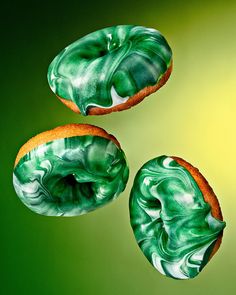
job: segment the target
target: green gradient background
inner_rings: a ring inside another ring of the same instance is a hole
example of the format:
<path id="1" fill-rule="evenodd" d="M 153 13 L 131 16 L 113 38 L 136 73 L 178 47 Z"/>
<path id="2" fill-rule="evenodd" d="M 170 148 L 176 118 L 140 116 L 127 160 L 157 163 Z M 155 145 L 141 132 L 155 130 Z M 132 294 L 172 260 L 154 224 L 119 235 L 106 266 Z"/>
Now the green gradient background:
<path id="1" fill-rule="evenodd" d="M 236 85 L 235 81 L 236 55 L 236 1 L 165 1 L 117 1 L 61 1 L 57 0 L 43 5 L 42 1 L 12 1 L 5 5 L 2 18 L 3 24 L 1 63 L 1 114 L 0 118 L 1 150 L 0 170 L 1 222 L 1 294 L 69 294 L 101 294 L 105 295 L 148 294 L 232 294 L 234 290 L 236 262 L 235 255 L 236 241 L 235 234 L 236 222 L 235 213 L 236 201 L 235 174 L 236 160 L 235 156 L 236 144 L 235 128 L 236 124 Z M 181 156 L 199 168 L 213 187 L 219 198 L 227 226 L 220 251 L 197 278 L 187 281 L 176 281 L 160 275 L 147 261 L 137 246 L 129 223 L 128 202 L 129 192 L 136 172 L 145 161 L 162 154 Z M 85 122 L 99 125 L 116 136 L 121 143 L 129 161 L 131 173 L 127 188 L 120 198 L 111 204 L 90 214 L 73 218 L 53 218 L 36 215 L 26 208 L 18 199 L 12 186 L 12 172 L 14 160 L 19 147 L 33 135 L 56 126 L 73 122 Z M 116 24 L 137 24 L 157 28 L 165 35 L 174 52 L 174 71 L 166 86 L 137 106 L 130 110 L 105 116 L 85 118 L 75 114 L 58 101 L 48 87 L 46 77 L 47 67 L 54 56 L 69 43 L 94 30 Z"/>

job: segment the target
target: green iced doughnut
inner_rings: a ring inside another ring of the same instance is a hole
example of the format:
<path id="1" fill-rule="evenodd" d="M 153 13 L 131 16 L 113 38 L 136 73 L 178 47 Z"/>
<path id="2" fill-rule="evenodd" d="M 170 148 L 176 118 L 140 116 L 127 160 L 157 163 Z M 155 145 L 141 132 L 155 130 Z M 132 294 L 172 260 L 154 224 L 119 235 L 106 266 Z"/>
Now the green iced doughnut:
<path id="1" fill-rule="evenodd" d="M 215 195 L 208 183 L 198 170 L 182 159 L 174 157 L 160 156 L 144 164 L 137 174 L 135 178 L 130 197 L 130 212 L 131 224 L 138 244 L 145 256 L 158 271 L 167 276 L 177 279 L 187 279 L 195 277 L 202 269 L 219 248 L 225 223 L 223 220 L 219 204 Z"/>
<path id="2" fill-rule="evenodd" d="M 79 124 L 70 124 L 44 132 L 29 140 L 20 150 L 17 156 L 13 176 L 13 183 L 17 194 L 23 203 L 31 210 L 39 214 L 50 216 L 74 216 L 84 214 L 104 205 L 113 200 L 124 190 L 128 179 L 129 172 L 125 156 L 117 140 L 102 129 L 91 125 Z"/>
<path id="3" fill-rule="evenodd" d="M 145 97 L 160 88 L 168 79 L 171 73 L 172 67 L 172 52 L 167 42 L 160 32 L 154 29 L 140 26 L 128 25 L 120 25 L 102 29 L 89 34 L 69 45 L 56 56 L 50 65 L 48 71 L 48 81 L 51 88 L 61 101 L 74 111 L 86 115 L 97 115 L 104 114 L 129 108 L 138 103 Z"/>

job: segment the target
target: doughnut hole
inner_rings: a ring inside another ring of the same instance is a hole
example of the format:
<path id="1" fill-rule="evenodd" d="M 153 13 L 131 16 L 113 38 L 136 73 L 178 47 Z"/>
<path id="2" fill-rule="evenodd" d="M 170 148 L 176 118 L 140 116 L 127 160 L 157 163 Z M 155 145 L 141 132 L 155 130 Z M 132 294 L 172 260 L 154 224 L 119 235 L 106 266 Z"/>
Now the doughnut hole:
<path id="1" fill-rule="evenodd" d="M 122 42 L 117 38 L 109 34 L 109 37 L 107 36 L 103 38 L 107 40 L 93 40 L 95 39 L 84 41 L 80 46 L 80 47 L 75 55 L 75 60 L 77 59 L 78 55 L 78 53 L 80 57 L 84 59 L 94 59 L 102 57 L 118 49 L 122 46 L 124 42 Z"/>
<path id="2" fill-rule="evenodd" d="M 81 58 L 86 59 L 91 60 L 89 59 L 94 59 L 105 56 L 105 55 L 109 53 L 109 51 L 108 47 L 104 46 L 107 44 L 102 44 L 104 43 L 97 41 L 94 40 L 87 42 L 84 44 L 83 43 L 77 53 L 72 53 L 75 55 L 75 59 L 76 61 L 78 54 L 80 57 Z"/>
<path id="3" fill-rule="evenodd" d="M 86 207 L 92 206 L 95 204 L 94 195 L 95 193 L 93 188 L 94 182 L 80 182 L 75 178 L 74 174 L 69 174 L 59 179 L 51 186 L 49 182 L 48 186 L 51 193 L 52 202 L 65 209 L 65 207 L 68 209 L 82 205 Z"/>

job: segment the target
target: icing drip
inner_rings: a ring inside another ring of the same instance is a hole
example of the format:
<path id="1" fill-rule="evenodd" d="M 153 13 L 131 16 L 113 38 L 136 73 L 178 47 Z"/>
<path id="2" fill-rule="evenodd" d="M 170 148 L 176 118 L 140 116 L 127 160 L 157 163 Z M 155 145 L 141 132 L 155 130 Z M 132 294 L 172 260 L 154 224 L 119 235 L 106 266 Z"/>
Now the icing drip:
<path id="1" fill-rule="evenodd" d="M 170 157 L 162 156 L 145 163 L 136 176 L 134 182 L 130 197 L 130 212 L 131 224 L 137 241 L 144 254 L 157 270 L 167 276 L 178 279 L 186 279 L 195 277 L 207 263 L 212 249 L 218 237 L 221 233 L 225 226 L 225 222 L 218 220 L 211 215 L 211 209 L 209 204 L 205 202 L 202 194 L 194 179 L 189 172 Z"/>
<path id="2" fill-rule="evenodd" d="M 103 108 L 108 108 L 123 103 L 146 86 L 156 85 L 170 65 L 172 56 L 171 50 L 167 42 L 160 32 L 156 30 L 139 26 L 121 25 L 103 29 L 89 34 L 68 46 L 60 53 L 55 58 L 49 66 L 48 75 L 49 84 L 53 92 L 62 98 L 73 101 L 79 108 L 83 115 L 87 114 L 88 108 L 96 106 Z"/>
<path id="3" fill-rule="evenodd" d="M 117 197 L 125 188 L 128 178 L 128 168 L 123 151 L 119 148 L 111 141 L 102 137 L 101 136 L 78 136 L 60 139 L 56 140 L 40 145 L 24 156 L 15 167 L 13 177 L 13 184 L 18 195 L 24 204 L 36 213 L 52 216 L 70 216 L 81 215 L 104 205 Z"/>

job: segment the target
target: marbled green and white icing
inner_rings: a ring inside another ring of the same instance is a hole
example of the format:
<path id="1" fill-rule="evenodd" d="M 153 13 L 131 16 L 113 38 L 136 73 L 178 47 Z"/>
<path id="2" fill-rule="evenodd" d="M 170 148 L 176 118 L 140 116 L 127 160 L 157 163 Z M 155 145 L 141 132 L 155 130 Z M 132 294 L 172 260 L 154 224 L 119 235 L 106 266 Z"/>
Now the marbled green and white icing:
<path id="1" fill-rule="evenodd" d="M 171 158 L 166 156 L 160 156 L 144 164 L 136 175 L 130 197 L 130 212 L 131 224 L 138 244 L 146 257 L 158 271 L 167 276 L 177 279 L 186 279 L 195 277 L 202 269 L 208 261 L 212 250 L 219 235 L 225 227 L 225 222 L 218 220 L 211 215 L 211 209 L 209 204 L 205 202 L 202 194 L 194 179 L 188 171 Z"/>
<path id="2" fill-rule="evenodd" d="M 104 108 L 110 108 L 114 106 L 125 102 L 132 96 L 145 87 L 156 84 L 161 78 L 171 64 L 172 54 L 171 50 L 167 42 L 160 32 L 154 29 L 140 26 L 126 25 L 121 25 L 110 27 L 93 32 L 71 44 L 58 54 L 49 66 L 48 75 L 49 84 L 53 92 L 60 97 L 71 101 L 77 105 L 83 115 L 86 115 L 89 108 L 94 106 Z"/>
<path id="3" fill-rule="evenodd" d="M 72 216 L 84 214 L 106 204 L 117 197 L 125 188 L 128 178 L 129 171 L 123 151 L 112 141 L 102 137 L 101 136 L 78 136 L 60 139 L 56 140 L 40 145 L 20 159 L 14 170 L 13 179 L 13 183 L 16 191 L 19 197 L 25 205 L 35 212 L 43 215 L 54 216 Z"/>

